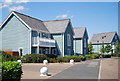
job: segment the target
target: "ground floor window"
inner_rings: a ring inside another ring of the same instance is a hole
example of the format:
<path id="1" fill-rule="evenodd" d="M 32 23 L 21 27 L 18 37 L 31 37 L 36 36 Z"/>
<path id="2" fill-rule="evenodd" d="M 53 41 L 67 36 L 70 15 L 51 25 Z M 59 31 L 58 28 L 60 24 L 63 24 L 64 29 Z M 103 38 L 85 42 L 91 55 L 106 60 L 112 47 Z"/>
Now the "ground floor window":
<path id="1" fill-rule="evenodd" d="M 67 51 L 68 56 L 69 55 L 71 55 L 71 50 L 69 48 Z"/>
<path id="2" fill-rule="evenodd" d="M 39 51 L 40 54 L 44 53 L 42 52 L 42 48 L 40 48 Z"/>
<path id="3" fill-rule="evenodd" d="M 52 54 L 56 54 L 56 49 L 52 49 Z"/>

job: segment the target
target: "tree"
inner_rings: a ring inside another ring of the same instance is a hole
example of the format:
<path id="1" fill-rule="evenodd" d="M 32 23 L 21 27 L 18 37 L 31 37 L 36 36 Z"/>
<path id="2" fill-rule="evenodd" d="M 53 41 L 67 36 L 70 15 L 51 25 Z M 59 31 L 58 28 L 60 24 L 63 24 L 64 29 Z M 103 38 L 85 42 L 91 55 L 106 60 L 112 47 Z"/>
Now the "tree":
<path id="1" fill-rule="evenodd" d="M 105 48 L 103 43 L 102 46 L 100 50 L 100 52 L 104 54 L 105 52 Z"/>
<path id="2" fill-rule="evenodd" d="M 92 44 L 91 42 L 88 46 L 88 50 L 90 54 L 92 54 L 94 49 L 93 48 Z"/>
<path id="3" fill-rule="evenodd" d="M 105 52 L 107 53 L 111 52 L 112 48 L 112 45 L 111 47 L 108 43 L 105 47 Z"/>
<path id="4" fill-rule="evenodd" d="M 115 46 L 115 53 L 120 53 L 120 43 L 117 39 Z"/>

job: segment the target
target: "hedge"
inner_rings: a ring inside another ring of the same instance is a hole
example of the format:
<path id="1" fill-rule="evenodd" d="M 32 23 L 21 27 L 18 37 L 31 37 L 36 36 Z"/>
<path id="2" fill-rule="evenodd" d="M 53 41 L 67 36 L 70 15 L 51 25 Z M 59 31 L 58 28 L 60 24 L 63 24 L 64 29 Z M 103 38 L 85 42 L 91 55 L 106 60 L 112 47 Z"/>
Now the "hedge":
<path id="1" fill-rule="evenodd" d="M 22 68 L 20 63 L 16 61 L 9 61 L 7 62 L 3 62 L 2 65 L 2 77 L 3 81 L 9 80 L 12 81 L 10 80 L 20 81 L 22 73 Z"/>
<path id="2" fill-rule="evenodd" d="M 25 63 L 42 63 L 43 61 L 43 60 L 47 59 L 47 56 L 43 54 L 26 54 L 26 55 L 22 57 L 22 62 Z"/>
<path id="3" fill-rule="evenodd" d="M 2 62 L 11 61 L 16 61 L 20 59 L 20 56 L 12 56 L 4 52 L 3 51 L 1 56 L 2 58 Z"/>
<path id="4" fill-rule="evenodd" d="M 101 54 L 87 54 L 83 56 L 88 60 L 92 59 L 96 59 L 100 58 Z"/>
<path id="5" fill-rule="evenodd" d="M 58 62 L 68 62 L 72 59 L 76 62 L 84 61 L 85 60 L 84 56 L 80 56 L 72 55 L 74 56 L 69 56 L 61 57 L 57 57 L 56 60 Z"/>

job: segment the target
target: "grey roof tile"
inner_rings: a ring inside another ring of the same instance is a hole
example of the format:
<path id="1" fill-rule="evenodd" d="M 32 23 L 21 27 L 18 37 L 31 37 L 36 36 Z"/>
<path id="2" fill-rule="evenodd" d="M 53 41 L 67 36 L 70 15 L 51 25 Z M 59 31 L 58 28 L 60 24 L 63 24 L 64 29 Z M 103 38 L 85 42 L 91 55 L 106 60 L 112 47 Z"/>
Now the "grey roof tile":
<path id="1" fill-rule="evenodd" d="M 49 32 L 47 28 L 45 26 L 43 22 L 43 21 L 37 19 L 23 14 L 19 13 L 14 11 L 14 13 L 22 19 L 28 26 L 34 30 L 38 30 L 39 31 L 40 30 L 44 32 Z"/>
<path id="2" fill-rule="evenodd" d="M 77 28 L 73 28 L 75 35 L 74 33 L 74 38 L 83 38 L 86 28 L 84 27 L 85 28 L 79 27 Z"/>
<path id="3" fill-rule="evenodd" d="M 44 21 L 45 26 L 46 26 L 49 31 L 49 32 L 54 34 L 55 33 L 64 33 L 70 20 L 68 19 L 64 19 L 62 20 L 58 20 L 48 21 Z"/>
<path id="4" fill-rule="evenodd" d="M 96 44 L 105 43 L 111 43 L 116 32 L 108 32 L 104 33 L 94 34 L 90 41 L 92 44 Z"/>

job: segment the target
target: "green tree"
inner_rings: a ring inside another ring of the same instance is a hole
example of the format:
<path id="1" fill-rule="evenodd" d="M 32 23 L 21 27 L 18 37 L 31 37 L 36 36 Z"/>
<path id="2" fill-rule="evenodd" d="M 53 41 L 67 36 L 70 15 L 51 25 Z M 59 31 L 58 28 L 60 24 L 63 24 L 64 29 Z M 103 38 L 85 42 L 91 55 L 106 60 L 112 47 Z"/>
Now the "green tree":
<path id="1" fill-rule="evenodd" d="M 88 50 L 90 54 L 92 54 L 94 49 L 93 48 L 92 44 L 91 42 L 88 46 Z"/>
<path id="2" fill-rule="evenodd" d="M 111 47 L 108 43 L 105 47 L 105 52 L 107 53 L 111 52 L 112 48 L 112 45 Z"/>
<path id="3" fill-rule="evenodd" d="M 115 46 L 115 53 L 120 53 L 120 43 L 117 39 Z"/>
<path id="4" fill-rule="evenodd" d="M 104 54 L 105 52 L 105 48 L 103 43 L 101 49 L 100 47 L 100 52 Z"/>

